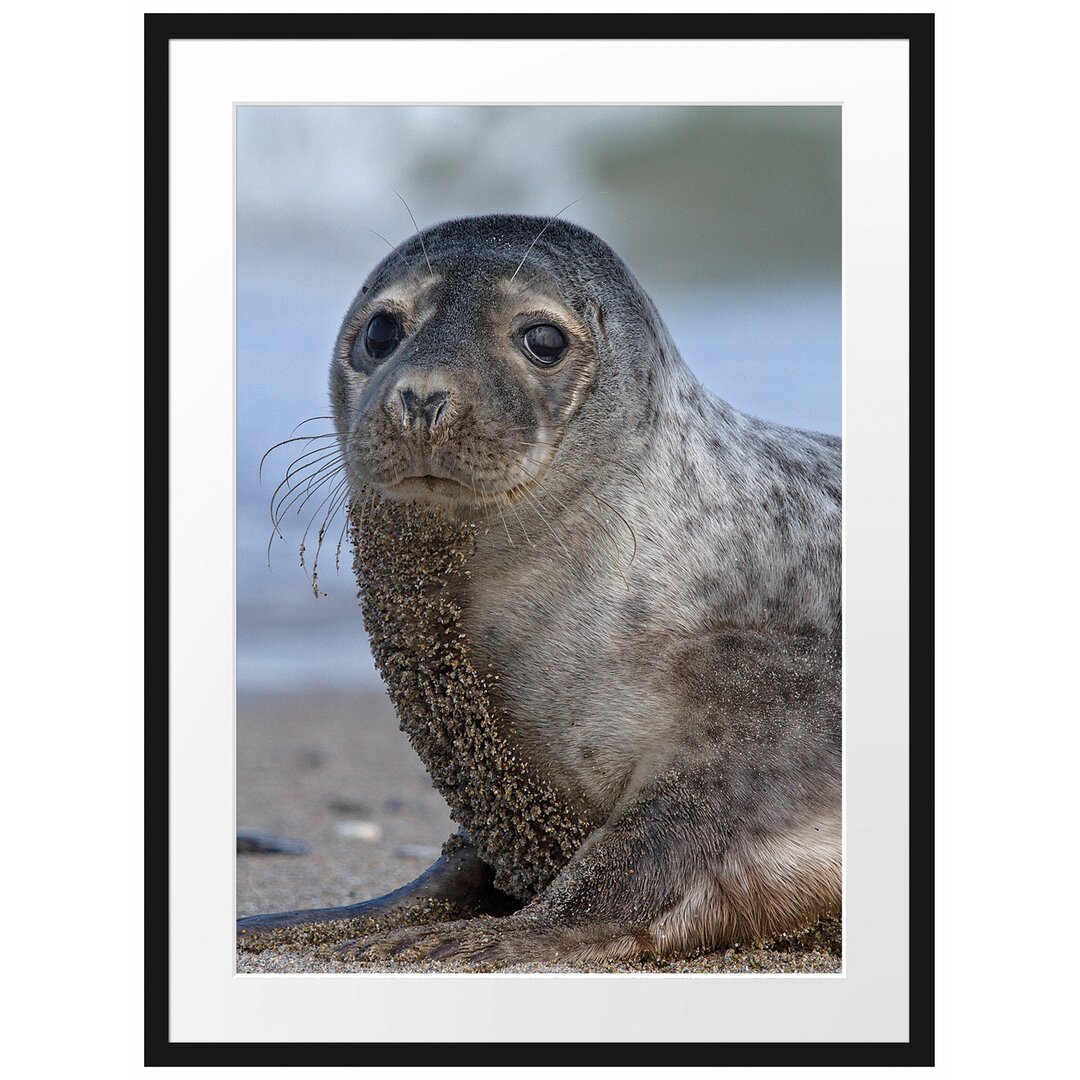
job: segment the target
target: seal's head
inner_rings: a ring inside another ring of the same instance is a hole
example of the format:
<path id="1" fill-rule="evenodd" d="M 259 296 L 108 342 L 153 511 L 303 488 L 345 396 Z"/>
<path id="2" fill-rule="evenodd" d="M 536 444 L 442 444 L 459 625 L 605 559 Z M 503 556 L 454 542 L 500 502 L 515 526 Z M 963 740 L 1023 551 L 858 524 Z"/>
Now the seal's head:
<path id="1" fill-rule="evenodd" d="M 601 372 L 611 319 L 600 300 L 598 281 L 624 283 L 614 295 L 643 296 L 624 265 L 604 243 L 582 228 L 557 220 L 511 215 L 494 215 L 448 222 L 423 232 L 393 251 L 372 273 L 349 309 L 337 339 L 331 373 L 331 401 L 352 485 L 372 486 L 390 499 L 474 507 L 515 498 L 539 482 L 563 442 L 572 421 L 588 402 L 596 417 L 587 425 L 596 440 L 626 424 L 625 408 L 604 416 L 603 382 L 620 376 Z"/>

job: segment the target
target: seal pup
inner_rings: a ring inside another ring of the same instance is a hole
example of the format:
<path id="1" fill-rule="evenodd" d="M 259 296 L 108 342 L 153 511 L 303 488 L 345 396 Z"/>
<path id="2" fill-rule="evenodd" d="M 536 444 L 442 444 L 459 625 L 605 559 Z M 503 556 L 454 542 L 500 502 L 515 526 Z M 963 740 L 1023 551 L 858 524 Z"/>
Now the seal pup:
<path id="1" fill-rule="evenodd" d="M 427 873 L 392 894 L 354 905 L 240 919 L 240 934 L 263 938 L 281 928 L 347 920 L 342 932 L 382 927 L 340 948 L 346 959 L 424 958 L 473 965 L 664 958 L 796 932 L 840 908 L 841 886 L 841 451 L 839 438 L 791 429 L 744 415 L 707 392 L 684 365 L 653 303 L 615 252 L 589 231 L 561 220 L 496 215 L 451 221 L 422 232 L 387 255 L 366 281 L 343 320 L 331 365 L 331 401 L 348 488 L 358 584 L 372 649 L 402 723 L 462 829 Z"/>

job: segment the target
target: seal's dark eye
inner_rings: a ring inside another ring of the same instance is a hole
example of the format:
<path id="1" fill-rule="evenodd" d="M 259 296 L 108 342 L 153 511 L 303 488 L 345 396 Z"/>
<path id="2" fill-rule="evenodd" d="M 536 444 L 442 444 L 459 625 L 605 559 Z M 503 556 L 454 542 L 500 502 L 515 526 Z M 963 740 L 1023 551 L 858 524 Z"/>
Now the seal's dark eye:
<path id="1" fill-rule="evenodd" d="M 525 350 L 530 359 L 543 366 L 551 366 L 560 360 L 568 347 L 564 333 L 557 327 L 550 324 L 541 324 L 532 327 L 524 333 L 522 340 Z"/>
<path id="2" fill-rule="evenodd" d="M 374 360 L 380 360 L 391 354 L 402 340 L 403 332 L 399 319 L 391 313 L 383 312 L 374 314 L 367 324 L 364 334 L 365 349 Z"/>

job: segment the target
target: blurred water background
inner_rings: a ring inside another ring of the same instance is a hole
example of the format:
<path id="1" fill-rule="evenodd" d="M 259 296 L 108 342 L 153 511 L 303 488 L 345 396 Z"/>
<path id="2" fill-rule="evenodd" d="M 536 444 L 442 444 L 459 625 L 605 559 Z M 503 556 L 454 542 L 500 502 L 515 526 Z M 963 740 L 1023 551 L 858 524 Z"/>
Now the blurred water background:
<path id="1" fill-rule="evenodd" d="M 240 692 L 367 687 L 377 683 L 355 596 L 350 550 L 343 548 L 340 574 L 333 571 L 339 520 L 320 559 L 319 600 L 299 564 L 298 548 L 312 505 L 286 526 L 267 566 L 270 494 L 304 443 L 274 451 L 258 478 L 261 455 L 307 417 L 327 415 L 327 370 L 338 326 L 360 283 L 389 249 L 415 230 L 395 191 L 404 196 L 421 227 L 455 216 L 502 212 L 550 215 L 577 199 L 563 216 L 596 232 L 622 256 L 657 304 L 685 360 L 706 386 L 741 410 L 798 427 L 838 433 L 841 425 L 841 115 L 838 107 L 486 107 L 245 106 L 237 108 L 237 678 Z M 331 430 L 327 419 L 301 431 Z"/>

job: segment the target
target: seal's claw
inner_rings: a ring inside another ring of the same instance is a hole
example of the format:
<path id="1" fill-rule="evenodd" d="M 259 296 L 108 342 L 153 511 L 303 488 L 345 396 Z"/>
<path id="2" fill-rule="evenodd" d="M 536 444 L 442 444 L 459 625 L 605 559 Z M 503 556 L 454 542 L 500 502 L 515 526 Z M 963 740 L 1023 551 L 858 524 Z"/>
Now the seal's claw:
<path id="1" fill-rule="evenodd" d="M 368 943 L 363 939 L 354 939 L 336 946 L 332 950 L 332 954 L 335 959 L 343 961 L 355 960 L 361 957 Z"/>
<path id="2" fill-rule="evenodd" d="M 448 939 L 435 946 L 428 954 L 428 958 L 432 960 L 442 960 L 450 958 L 457 954 L 461 948 L 460 940 L 455 939 Z"/>
<path id="3" fill-rule="evenodd" d="M 492 936 L 491 923 L 500 921 L 481 918 L 442 924 L 426 924 L 400 928 L 375 934 L 367 938 L 348 942 L 334 949 L 334 958 L 347 962 L 374 963 L 407 963 L 421 961 L 450 961 L 466 963 L 481 945 L 490 943 Z"/>
<path id="4" fill-rule="evenodd" d="M 556 940 L 549 928 L 530 925 L 512 917 L 497 918 L 484 917 L 439 924 L 414 925 L 381 932 L 366 938 L 345 943 L 334 950 L 335 958 L 341 961 L 375 965 L 402 965 L 431 962 L 462 970 L 477 969 L 490 970 L 510 965 L 560 957 L 567 952 L 567 944 L 561 937 Z"/>

